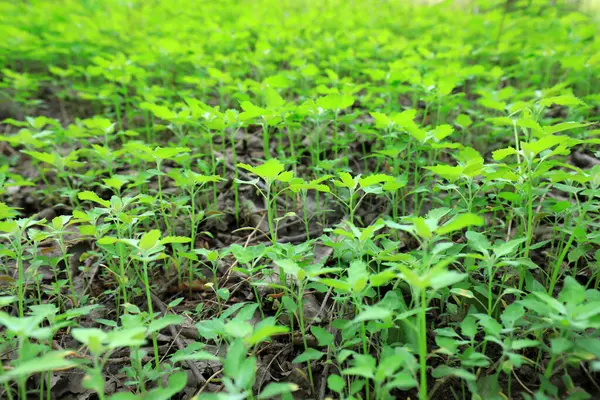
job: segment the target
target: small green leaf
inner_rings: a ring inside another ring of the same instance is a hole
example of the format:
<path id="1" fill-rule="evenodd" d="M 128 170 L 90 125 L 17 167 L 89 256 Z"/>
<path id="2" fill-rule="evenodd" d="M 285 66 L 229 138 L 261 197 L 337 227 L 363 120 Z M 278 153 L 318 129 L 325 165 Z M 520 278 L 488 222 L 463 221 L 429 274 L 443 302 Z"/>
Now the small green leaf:
<path id="1" fill-rule="evenodd" d="M 475 375 L 461 368 L 454 368 L 444 365 L 442 365 L 437 367 L 437 368 L 433 370 L 432 375 L 435 378 L 442 378 L 448 376 L 453 376 L 458 377 L 464 379 L 468 381 L 474 381 L 478 378 Z"/>
<path id="2" fill-rule="evenodd" d="M 556 136 L 548 135 L 536 141 L 527 143 L 522 142 L 521 145 L 523 152 L 529 159 L 534 157 L 543 151 L 551 148 L 557 145 L 565 143 L 569 138 L 566 136 Z"/>
<path id="3" fill-rule="evenodd" d="M 144 251 L 147 251 L 153 248 L 158 244 L 159 244 L 160 235 L 161 235 L 160 231 L 155 229 L 148 232 L 143 235 L 140 240 L 139 245 L 140 249 Z"/>
<path id="4" fill-rule="evenodd" d="M 249 171 L 253 173 L 258 176 L 264 180 L 269 181 L 274 181 L 280 173 L 284 172 L 284 166 L 279 160 L 272 158 L 266 162 L 256 167 L 251 166 L 243 163 L 237 164 L 238 167 Z"/>
<path id="5" fill-rule="evenodd" d="M 158 319 L 154 320 L 149 324 L 148 329 L 149 332 L 158 332 L 163 329 L 170 325 L 180 325 L 183 323 L 184 319 L 182 316 L 173 314 L 167 314 L 162 317 Z"/>
<path id="6" fill-rule="evenodd" d="M 352 190 L 356 189 L 356 188 L 358 184 L 358 180 L 356 180 L 347 172 L 339 172 L 338 175 L 340 179 L 340 181 L 334 181 L 334 184 L 339 187 L 344 187 L 349 189 Z"/>
<path id="7" fill-rule="evenodd" d="M 271 326 L 267 325 L 268 326 L 263 326 L 258 329 L 246 340 L 249 345 L 254 345 L 266 340 L 272 336 L 289 332 L 289 328 L 284 326 L 280 326 L 272 325 Z"/>
<path id="8" fill-rule="evenodd" d="M 420 217 L 413 217 L 412 221 L 415 227 L 416 233 L 421 237 L 425 239 L 428 239 L 432 237 L 432 233 L 424 218 Z"/>
<path id="9" fill-rule="evenodd" d="M 463 173 L 464 167 L 460 166 L 453 166 L 441 164 L 438 165 L 424 168 L 427 169 L 447 180 L 450 182 L 456 181 L 461 175 Z"/>
<path id="10" fill-rule="evenodd" d="M 392 309 L 384 308 L 376 306 L 372 306 L 366 308 L 358 314 L 358 316 L 354 318 L 352 322 L 355 323 L 366 321 L 379 320 L 384 320 L 390 318 L 392 315 Z"/>
<path id="11" fill-rule="evenodd" d="M 280 396 L 287 393 L 291 393 L 298 390 L 299 386 L 293 383 L 275 382 L 271 382 L 273 383 L 268 384 L 258 396 L 259 400 L 272 398 L 278 396 Z"/>
<path id="12" fill-rule="evenodd" d="M 592 125 L 592 123 L 580 123 L 573 121 L 567 121 L 550 126 L 544 127 L 544 132 L 551 135 L 552 134 L 568 130 L 580 128 L 585 127 Z"/>
<path id="13" fill-rule="evenodd" d="M 560 96 L 556 96 L 547 98 L 540 101 L 540 105 L 547 107 L 554 104 L 564 106 L 574 106 L 584 104 L 581 100 L 576 97 L 572 95 L 562 95 Z"/>
<path id="14" fill-rule="evenodd" d="M 472 120 L 469 115 L 464 114 L 460 114 L 456 117 L 455 121 L 457 125 L 459 125 L 464 128 L 467 128 L 471 126 L 473 121 Z"/>
<path id="15" fill-rule="evenodd" d="M 28 155 L 37 160 L 51 165 L 56 166 L 58 157 L 56 154 L 47 153 L 43 152 L 31 151 L 22 151 L 23 153 Z"/>
<path id="16" fill-rule="evenodd" d="M 92 201 L 101 205 L 107 208 L 110 208 L 110 201 L 101 199 L 96 193 L 89 191 L 84 191 L 79 193 L 78 194 L 78 199 L 86 201 L 84 200 Z"/>
<path id="17" fill-rule="evenodd" d="M 486 236 L 478 232 L 472 231 L 467 231 L 465 235 L 467 239 L 469 247 L 483 254 L 488 254 L 488 250 L 491 250 L 491 245 Z"/>
<path id="18" fill-rule="evenodd" d="M 157 147 L 153 152 L 153 156 L 158 159 L 164 160 L 167 159 L 172 159 L 181 154 L 189 152 L 190 150 L 189 148 L 181 147 L 169 148 L 165 148 Z"/>
<path id="19" fill-rule="evenodd" d="M 169 244 L 178 244 L 187 243 L 191 242 L 191 239 L 187 237 L 179 236 L 167 236 L 162 239 L 158 242 L 162 245 Z"/>
<path id="20" fill-rule="evenodd" d="M 565 338 L 559 337 L 558 338 L 554 338 L 550 339 L 551 345 L 551 351 L 553 355 L 560 355 L 567 352 L 568 351 L 573 347 L 573 344 L 571 340 Z"/>
<path id="21" fill-rule="evenodd" d="M 445 224 L 436 230 L 436 233 L 440 235 L 444 235 L 452 232 L 457 231 L 469 226 L 482 226 L 485 222 L 483 217 L 470 213 L 466 213 L 457 216 L 453 218 Z"/>
<path id="22" fill-rule="evenodd" d="M 341 393 L 345 387 L 345 383 L 344 379 L 340 376 L 336 374 L 333 374 L 327 377 L 327 385 L 329 389 L 336 393 Z"/>
<path id="23" fill-rule="evenodd" d="M 13 369 L 4 372 L 0 377 L 0 384 L 16 379 L 29 377 L 30 375 L 42 372 L 48 372 L 60 369 L 64 369 L 76 366 L 75 362 L 68 359 L 66 357 L 74 353 L 70 351 L 51 351 L 41 356 L 21 363 Z"/>
<path id="24" fill-rule="evenodd" d="M 460 273 L 456 271 L 438 271 L 430 277 L 429 285 L 435 290 L 438 290 L 442 288 L 450 286 L 463 280 L 467 278 L 468 274 L 464 273 Z"/>
<path id="25" fill-rule="evenodd" d="M 326 354 L 322 352 L 312 348 L 310 348 L 305 351 L 296 357 L 292 362 L 292 363 L 297 364 L 299 364 L 310 361 L 322 359 L 321 358 Z"/>
<path id="26" fill-rule="evenodd" d="M 268 87 L 264 89 L 263 93 L 265 97 L 266 103 L 267 108 L 272 109 L 276 109 L 280 108 L 285 105 L 285 101 L 277 91 L 271 87 Z"/>
<path id="27" fill-rule="evenodd" d="M 333 345 L 334 343 L 334 336 L 328 331 L 321 327 L 317 326 L 312 326 L 311 329 L 312 334 L 314 335 L 318 342 L 320 346 L 326 346 Z"/>
<path id="28" fill-rule="evenodd" d="M 368 176 L 359 178 L 359 183 L 361 188 L 369 187 L 370 186 L 384 183 L 393 180 L 393 177 L 383 174 L 373 174 Z"/>
<path id="29" fill-rule="evenodd" d="M 178 297 L 180 298 L 175 299 L 168 304 L 167 307 L 168 308 L 173 308 L 180 304 L 184 299 L 184 297 Z"/>
<path id="30" fill-rule="evenodd" d="M 508 156 L 515 154 L 517 154 L 517 150 L 512 147 L 508 147 L 508 148 L 499 149 L 492 152 L 492 156 L 495 161 L 500 161 L 507 157 Z"/>

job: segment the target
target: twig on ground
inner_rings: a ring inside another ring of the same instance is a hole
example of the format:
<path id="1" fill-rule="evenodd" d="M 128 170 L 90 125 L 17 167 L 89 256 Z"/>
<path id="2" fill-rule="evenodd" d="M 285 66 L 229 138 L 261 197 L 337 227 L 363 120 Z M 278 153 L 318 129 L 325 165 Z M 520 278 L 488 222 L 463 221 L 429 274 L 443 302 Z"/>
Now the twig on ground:
<path id="1" fill-rule="evenodd" d="M 329 368 L 331 364 L 328 362 L 330 357 L 330 349 L 328 346 L 328 349 L 326 359 L 326 363 L 324 367 L 323 371 L 321 375 L 321 379 L 320 386 L 317 398 L 318 400 L 322 400 L 325 399 L 325 395 L 327 384 L 327 379 L 329 371 Z"/>
<path id="2" fill-rule="evenodd" d="M 300 234 L 284 237 L 280 239 L 278 239 L 278 243 L 285 243 L 301 241 L 306 240 L 310 240 L 311 238 L 316 236 L 322 233 L 322 229 L 315 229 L 310 231 L 309 232 L 309 237 L 307 237 L 306 232 L 304 232 Z"/>
<path id="3" fill-rule="evenodd" d="M 219 374 L 223 372 L 223 369 L 219 370 L 209 377 L 201 388 L 198 392 L 194 397 L 194 398 L 200 395 L 206 388 L 212 379 L 216 377 Z"/>

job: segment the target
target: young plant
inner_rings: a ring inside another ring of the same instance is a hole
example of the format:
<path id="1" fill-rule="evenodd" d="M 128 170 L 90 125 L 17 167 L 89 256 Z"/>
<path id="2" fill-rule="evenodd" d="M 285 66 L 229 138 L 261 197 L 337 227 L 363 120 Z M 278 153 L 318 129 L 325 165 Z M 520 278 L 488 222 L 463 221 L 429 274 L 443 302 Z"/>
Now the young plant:
<path id="1" fill-rule="evenodd" d="M 255 167 L 247 164 L 238 164 L 237 166 L 254 174 L 264 181 L 264 188 L 258 185 L 259 179 L 248 181 L 240 181 L 240 183 L 250 184 L 255 187 L 264 200 L 266 209 L 270 236 L 273 244 L 277 243 L 277 230 L 275 226 L 275 220 L 277 212 L 276 200 L 283 190 L 277 192 L 274 184 L 278 181 L 284 183 L 290 182 L 293 178 L 293 171 L 284 171 L 284 166 L 278 159 L 269 159 L 268 161 Z"/>

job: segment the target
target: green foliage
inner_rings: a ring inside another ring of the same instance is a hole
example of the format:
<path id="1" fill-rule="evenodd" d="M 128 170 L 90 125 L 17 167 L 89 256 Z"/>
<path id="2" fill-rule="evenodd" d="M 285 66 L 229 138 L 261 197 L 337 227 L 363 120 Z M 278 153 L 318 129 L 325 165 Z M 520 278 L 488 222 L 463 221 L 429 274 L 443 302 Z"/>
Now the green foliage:
<path id="1" fill-rule="evenodd" d="M 1 147 L 0 190 L 0 300 L 1 398 L 53 398 L 62 373 L 81 377 L 81 387 L 104 399 L 167 399 L 185 396 L 201 399 L 331 398 L 384 400 L 398 398 L 588 398 L 596 396 L 600 359 L 600 241 L 598 218 L 600 203 L 599 133 L 600 43 L 597 18 L 573 2 L 549 0 L 453 2 L 425 5 L 411 1 L 202 1 L 192 6 L 187 1 L 63 1 L 36 0 L 1 4 L 0 83 Z M 117 376 L 119 393 L 106 393 Z"/>

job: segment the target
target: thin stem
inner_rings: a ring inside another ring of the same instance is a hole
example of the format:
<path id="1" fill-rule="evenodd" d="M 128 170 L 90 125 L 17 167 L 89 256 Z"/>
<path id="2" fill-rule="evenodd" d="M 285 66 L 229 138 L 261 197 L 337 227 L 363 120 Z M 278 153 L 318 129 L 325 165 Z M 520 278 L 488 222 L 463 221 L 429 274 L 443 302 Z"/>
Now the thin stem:
<path id="1" fill-rule="evenodd" d="M 157 160 L 156 164 L 158 173 L 158 192 L 160 207 L 161 215 L 163 216 L 163 220 L 167 229 L 167 230 L 171 235 L 171 230 L 169 222 L 167 217 L 166 214 L 163 201 L 162 187 L 161 180 L 161 161 Z"/>
<path id="2" fill-rule="evenodd" d="M 152 303 L 151 292 L 149 282 L 149 277 L 147 267 L 148 261 L 144 260 L 143 263 L 143 275 L 146 294 L 148 311 L 150 316 L 150 319 L 153 320 L 154 316 Z M 155 362 L 155 366 L 157 369 L 160 368 L 160 362 L 158 349 L 157 338 L 156 332 L 152 332 L 152 337 L 154 352 Z"/>
<path id="3" fill-rule="evenodd" d="M 427 374 L 426 376 L 427 368 L 426 362 L 427 356 L 427 339 L 426 310 L 427 306 L 426 293 L 426 288 L 421 288 L 421 311 L 419 339 L 419 350 L 420 372 L 419 400 L 428 400 L 427 391 Z"/>

